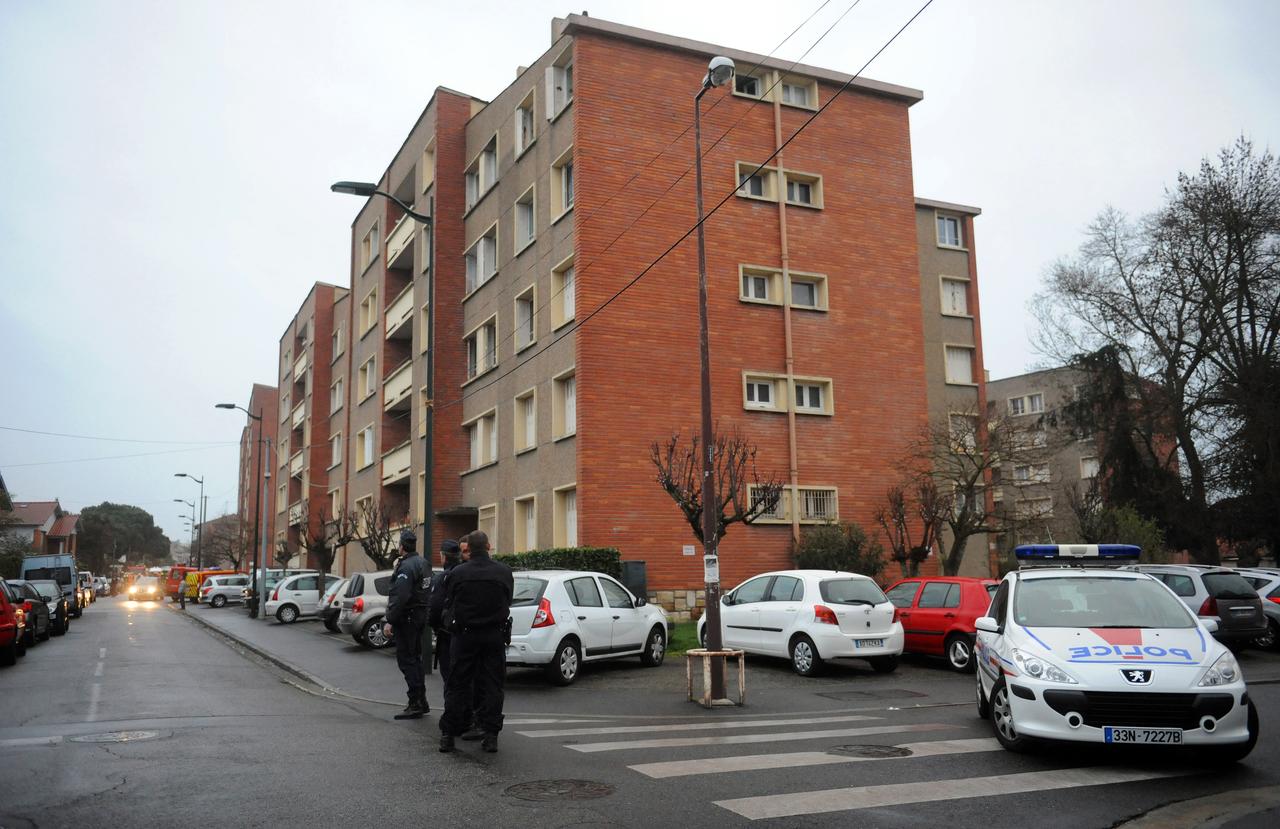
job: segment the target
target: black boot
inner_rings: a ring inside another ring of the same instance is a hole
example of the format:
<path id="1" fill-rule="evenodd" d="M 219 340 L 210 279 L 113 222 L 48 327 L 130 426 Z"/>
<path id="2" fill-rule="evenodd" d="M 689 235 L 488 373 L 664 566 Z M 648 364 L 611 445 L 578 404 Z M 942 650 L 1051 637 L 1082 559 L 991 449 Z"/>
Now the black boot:
<path id="1" fill-rule="evenodd" d="M 401 712 L 394 715 L 394 719 L 399 720 L 418 719 L 423 717 L 426 712 L 422 704 L 423 701 L 417 692 L 410 692 L 408 695 L 408 704 Z"/>
<path id="2" fill-rule="evenodd" d="M 488 753 L 496 753 L 498 750 L 498 734 L 487 733 L 483 735 L 481 743 L 482 750 Z"/>
<path id="3" fill-rule="evenodd" d="M 456 749 L 454 735 L 442 734 L 440 738 L 439 749 L 438 749 L 440 753 L 453 753 Z"/>
<path id="4" fill-rule="evenodd" d="M 481 740 L 484 735 L 484 732 L 473 717 L 466 731 L 461 735 L 461 739 L 465 741 L 476 741 Z"/>
<path id="5" fill-rule="evenodd" d="M 430 712 L 430 707 L 426 697 L 425 689 L 420 691 L 418 697 L 418 703 L 424 714 Z"/>

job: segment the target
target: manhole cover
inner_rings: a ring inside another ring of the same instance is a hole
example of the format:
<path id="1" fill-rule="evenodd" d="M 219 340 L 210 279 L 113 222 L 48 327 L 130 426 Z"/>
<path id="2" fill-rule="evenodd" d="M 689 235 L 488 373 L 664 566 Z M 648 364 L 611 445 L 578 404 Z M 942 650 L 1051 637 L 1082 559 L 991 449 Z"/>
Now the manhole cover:
<path id="1" fill-rule="evenodd" d="M 583 800 L 602 798 L 611 795 L 614 791 L 613 787 L 599 782 L 584 780 L 565 779 L 533 781 L 514 785 L 505 790 L 506 794 L 522 799 L 532 801 Z"/>
<path id="2" fill-rule="evenodd" d="M 929 696 L 925 693 L 901 689 L 885 689 L 881 690 L 851 691 L 828 692 L 816 694 L 827 698 L 844 701 L 852 701 L 865 700 L 919 698 Z"/>
<path id="3" fill-rule="evenodd" d="M 114 731 L 68 738 L 71 742 L 94 743 L 115 743 L 132 742 L 153 739 L 161 736 L 159 731 Z"/>
<path id="4" fill-rule="evenodd" d="M 828 750 L 828 753 L 863 758 L 876 759 L 911 756 L 913 752 L 909 749 L 896 746 L 878 745 L 843 745 Z"/>

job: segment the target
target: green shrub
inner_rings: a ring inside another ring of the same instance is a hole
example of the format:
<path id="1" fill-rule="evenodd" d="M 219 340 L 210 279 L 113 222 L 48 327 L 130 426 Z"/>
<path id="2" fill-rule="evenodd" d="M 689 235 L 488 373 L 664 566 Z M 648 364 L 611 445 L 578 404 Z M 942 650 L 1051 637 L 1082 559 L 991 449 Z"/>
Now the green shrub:
<path id="1" fill-rule="evenodd" d="M 531 570 L 554 569 L 580 570 L 603 573 L 620 579 L 622 570 L 620 552 L 617 548 L 578 547 L 574 548 L 557 548 L 509 554 L 494 555 L 495 560 L 505 563 L 514 570 Z"/>
<path id="2" fill-rule="evenodd" d="M 857 523 L 847 522 L 839 524 L 827 524 L 803 528 L 799 542 L 794 546 L 793 555 L 796 566 L 801 569 L 836 570 L 861 574 L 876 578 L 884 569 L 883 548 L 879 543 L 870 539 Z"/>

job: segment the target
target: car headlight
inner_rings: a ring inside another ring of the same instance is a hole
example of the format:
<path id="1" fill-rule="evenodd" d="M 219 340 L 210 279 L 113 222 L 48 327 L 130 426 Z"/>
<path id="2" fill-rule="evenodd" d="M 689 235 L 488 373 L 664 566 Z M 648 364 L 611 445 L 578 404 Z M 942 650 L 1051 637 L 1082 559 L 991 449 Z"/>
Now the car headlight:
<path id="1" fill-rule="evenodd" d="M 1219 657 L 1208 670 L 1198 684 L 1201 687 L 1231 684 L 1241 679 L 1242 675 L 1238 664 L 1231 652 L 1226 652 Z"/>
<path id="2" fill-rule="evenodd" d="M 1046 660 L 1025 653 L 1017 649 L 1013 649 L 1013 655 L 1015 663 L 1022 673 L 1031 678 L 1047 682 L 1066 684 L 1077 684 L 1076 680 L 1064 671 Z"/>

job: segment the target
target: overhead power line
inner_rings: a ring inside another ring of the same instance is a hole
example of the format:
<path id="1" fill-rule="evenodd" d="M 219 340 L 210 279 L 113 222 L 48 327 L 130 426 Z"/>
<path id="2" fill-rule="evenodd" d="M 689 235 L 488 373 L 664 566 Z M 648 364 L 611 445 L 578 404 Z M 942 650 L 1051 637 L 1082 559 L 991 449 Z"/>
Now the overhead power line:
<path id="1" fill-rule="evenodd" d="M 96 441 L 140 444 L 197 446 L 202 445 L 224 445 L 228 441 L 188 441 L 166 440 L 148 440 L 94 436 L 52 432 L 7 426 L 0 426 L 0 430 L 29 434 Z"/>
<path id="2" fill-rule="evenodd" d="M 220 444 L 196 446 L 185 448 L 111 456 L 103 456 L 60 460 L 20 463 L 5 463 L 5 469 L 39 466 L 79 463 L 147 457 L 201 451 L 238 445 L 238 442 L 226 442 Z"/>

